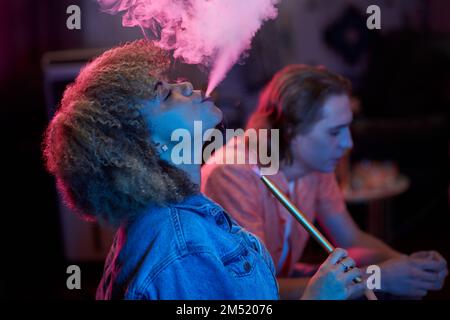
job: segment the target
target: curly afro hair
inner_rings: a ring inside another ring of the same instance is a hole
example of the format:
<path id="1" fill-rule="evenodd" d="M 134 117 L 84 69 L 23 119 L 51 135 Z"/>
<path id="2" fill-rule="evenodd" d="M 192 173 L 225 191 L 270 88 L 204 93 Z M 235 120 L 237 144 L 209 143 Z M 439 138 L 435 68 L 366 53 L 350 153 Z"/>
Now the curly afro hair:
<path id="1" fill-rule="evenodd" d="M 169 66 L 170 60 L 166 53 L 146 40 L 141 40 L 122 45 L 107 51 L 83 68 L 73 84 L 66 87 L 59 109 L 46 130 L 43 142 L 43 153 L 48 171 L 56 177 L 58 188 L 69 207 L 86 218 L 117 226 L 136 217 L 151 205 L 164 205 L 182 200 L 187 196 L 198 192 L 198 186 L 190 182 L 188 176 L 181 170 L 160 159 L 156 150 L 150 139 L 151 127 L 145 120 L 140 111 L 144 106 L 143 101 L 156 98 L 155 86 Z"/>

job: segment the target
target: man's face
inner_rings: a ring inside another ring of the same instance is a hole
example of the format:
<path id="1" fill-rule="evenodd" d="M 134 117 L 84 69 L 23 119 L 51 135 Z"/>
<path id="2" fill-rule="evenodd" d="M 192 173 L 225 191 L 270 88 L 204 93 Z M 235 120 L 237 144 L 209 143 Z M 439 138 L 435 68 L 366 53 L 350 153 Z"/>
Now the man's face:
<path id="1" fill-rule="evenodd" d="M 321 119 L 317 121 L 307 133 L 297 135 L 292 141 L 291 146 L 294 158 L 294 165 L 301 166 L 305 171 L 333 172 L 338 161 L 344 154 L 347 149 L 352 148 L 353 144 L 349 128 L 352 120 L 352 115 L 349 97 L 344 94 L 342 95 L 331 95 L 325 102 L 322 109 L 322 115 Z"/>

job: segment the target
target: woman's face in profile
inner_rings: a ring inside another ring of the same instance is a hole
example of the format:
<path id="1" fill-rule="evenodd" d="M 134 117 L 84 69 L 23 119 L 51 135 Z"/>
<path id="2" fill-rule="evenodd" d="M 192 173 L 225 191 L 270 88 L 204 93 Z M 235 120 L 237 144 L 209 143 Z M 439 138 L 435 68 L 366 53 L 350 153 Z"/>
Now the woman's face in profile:
<path id="1" fill-rule="evenodd" d="M 215 127 L 222 119 L 222 113 L 211 100 L 203 100 L 203 96 L 199 90 L 193 90 L 192 84 L 187 82 L 171 84 L 162 81 L 157 83 L 155 89 L 157 93 L 157 98 L 149 102 L 145 110 L 144 115 L 148 120 L 152 134 L 156 139 L 164 141 L 171 141 L 171 137 L 173 132 L 178 129 L 184 129 L 189 131 L 193 137 L 194 134 L 194 121 L 201 121 L 202 129 L 202 135 L 205 130 Z"/>

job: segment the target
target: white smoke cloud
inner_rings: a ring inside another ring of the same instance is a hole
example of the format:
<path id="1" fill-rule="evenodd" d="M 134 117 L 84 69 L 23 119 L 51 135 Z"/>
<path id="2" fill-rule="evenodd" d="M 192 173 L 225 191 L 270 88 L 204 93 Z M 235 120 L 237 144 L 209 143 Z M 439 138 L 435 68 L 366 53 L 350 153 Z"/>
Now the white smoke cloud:
<path id="1" fill-rule="evenodd" d="M 277 17 L 277 10 L 275 6 L 280 0 L 98 0 L 103 11 L 112 14 L 123 13 L 123 25 L 129 27 L 139 26 L 145 31 L 150 31 L 157 37 L 156 44 L 164 49 L 173 51 L 173 56 L 189 64 L 202 64 L 211 68 L 210 79 L 207 93 L 209 94 L 223 79 L 228 71 L 239 58 L 244 51 L 250 48 L 251 40 L 264 21 Z"/>

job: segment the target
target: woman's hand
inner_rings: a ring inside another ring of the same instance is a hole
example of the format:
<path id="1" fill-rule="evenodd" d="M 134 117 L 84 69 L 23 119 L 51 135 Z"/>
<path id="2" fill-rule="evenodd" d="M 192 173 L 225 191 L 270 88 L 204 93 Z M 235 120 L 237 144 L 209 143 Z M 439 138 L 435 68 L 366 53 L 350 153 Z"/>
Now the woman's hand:
<path id="1" fill-rule="evenodd" d="M 357 268 L 355 268 L 355 263 L 352 258 L 347 257 L 347 253 L 344 249 L 336 248 L 329 256 L 314 275 L 309 282 L 301 299 L 314 300 L 340 300 L 347 299 L 350 297 L 356 297 L 363 294 L 365 287 L 365 282 L 355 283 L 352 281 L 357 277 L 362 277 L 361 271 Z"/>
<path id="2" fill-rule="evenodd" d="M 423 251 L 414 253 L 409 256 L 405 255 L 399 258 L 390 259 L 380 265 L 381 271 L 381 290 L 394 295 L 403 296 L 413 298 L 421 298 L 425 296 L 429 290 L 440 290 L 448 273 L 446 260 L 440 254 L 434 251 Z"/>

